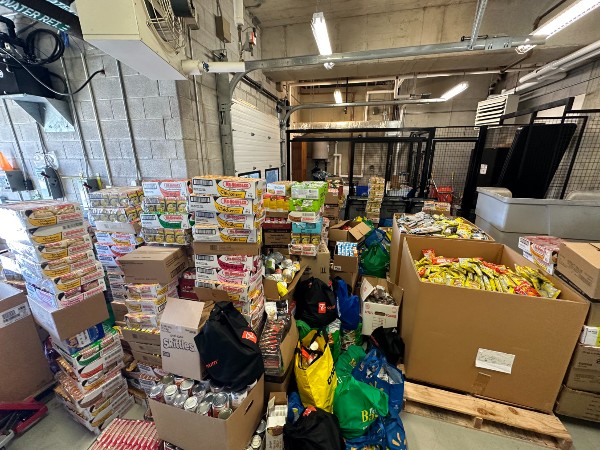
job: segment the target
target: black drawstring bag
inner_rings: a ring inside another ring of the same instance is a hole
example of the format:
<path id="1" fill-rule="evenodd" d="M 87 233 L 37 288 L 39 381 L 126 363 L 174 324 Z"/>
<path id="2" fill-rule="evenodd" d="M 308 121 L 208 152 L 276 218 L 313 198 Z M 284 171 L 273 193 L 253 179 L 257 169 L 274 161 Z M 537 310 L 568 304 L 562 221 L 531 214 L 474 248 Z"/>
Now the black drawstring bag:
<path id="1" fill-rule="evenodd" d="M 294 424 L 285 424 L 283 429 L 284 437 L 284 448 L 287 450 L 343 450 L 345 446 L 341 432 L 338 418 L 334 415 L 320 409 L 309 406 Z"/>
<path id="2" fill-rule="evenodd" d="M 335 320 L 338 316 L 336 300 L 336 296 L 326 283 L 317 278 L 312 277 L 309 279 L 298 283 L 294 292 L 294 299 L 296 302 L 296 318 L 304 321 L 312 328 L 323 328 Z"/>
<path id="3" fill-rule="evenodd" d="M 205 365 L 208 375 L 219 384 L 229 387 L 234 391 L 240 390 L 260 378 L 264 372 L 263 358 L 258 343 L 258 337 L 241 314 L 236 310 L 231 302 L 217 302 L 211 312 L 208 320 L 200 332 L 194 339 L 202 361 Z"/>
<path id="4" fill-rule="evenodd" d="M 395 328 L 387 328 L 379 327 L 372 331 L 370 338 L 371 343 L 381 351 L 385 357 L 388 363 L 395 366 L 399 363 L 403 362 L 405 347 L 404 342 Z"/>

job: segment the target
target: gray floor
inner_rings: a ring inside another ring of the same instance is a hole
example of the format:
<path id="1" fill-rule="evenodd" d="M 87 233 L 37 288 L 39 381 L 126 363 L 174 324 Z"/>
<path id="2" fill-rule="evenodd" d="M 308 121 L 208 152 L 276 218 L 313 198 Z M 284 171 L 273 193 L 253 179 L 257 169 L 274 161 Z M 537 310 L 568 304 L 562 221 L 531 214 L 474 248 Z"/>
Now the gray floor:
<path id="1" fill-rule="evenodd" d="M 405 425 L 410 450 L 509 450 L 530 450 L 544 448 L 511 439 L 505 438 L 410 414 L 403 413 L 402 417 Z M 54 398 L 48 402 L 49 413 L 45 418 L 22 436 L 8 444 L 7 450 L 62 450 L 67 448 L 71 450 L 87 450 L 96 438 L 88 430 L 71 420 L 63 408 Z M 573 436 L 575 450 L 593 450 L 600 449 L 600 424 L 565 419 L 563 421 Z M 125 417 L 133 419 L 141 419 L 144 411 L 139 405 L 135 405 Z"/>

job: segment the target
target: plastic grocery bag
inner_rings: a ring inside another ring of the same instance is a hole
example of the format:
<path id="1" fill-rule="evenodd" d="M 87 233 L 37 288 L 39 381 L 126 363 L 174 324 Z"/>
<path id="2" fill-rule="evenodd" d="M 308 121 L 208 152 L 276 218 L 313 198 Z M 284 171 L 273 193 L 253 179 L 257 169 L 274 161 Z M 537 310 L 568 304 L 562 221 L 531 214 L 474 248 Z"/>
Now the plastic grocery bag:
<path id="1" fill-rule="evenodd" d="M 339 316 L 343 328 L 347 330 L 355 330 L 359 324 L 360 318 L 360 307 L 359 300 L 357 295 L 351 295 L 349 287 L 343 279 L 339 277 L 335 277 L 333 281 L 334 290 L 337 298 Z"/>
<path id="2" fill-rule="evenodd" d="M 288 408 L 287 423 L 295 423 L 302 414 L 305 409 L 297 392 L 293 392 L 288 395 Z"/>
<path id="3" fill-rule="evenodd" d="M 364 435 L 353 439 L 346 439 L 346 450 L 372 450 L 373 448 L 378 449 L 385 449 L 387 439 L 385 427 L 382 418 L 380 417 L 374 422 L 373 422 Z"/>
<path id="4" fill-rule="evenodd" d="M 300 341 L 301 340 L 310 332 L 312 328 L 305 322 L 297 318 L 296 323 L 298 329 L 299 337 Z"/>
<path id="5" fill-rule="evenodd" d="M 362 251 L 360 255 L 360 266 L 363 274 L 380 278 L 386 278 L 386 274 L 389 266 L 390 258 L 389 252 L 378 242 L 374 242 L 373 244 Z"/>
<path id="6" fill-rule="evenodd" d="M 352 376 L 353 369 L 365 358 L 366 354 L 362 347 L 356 345 L 352 345 L 347 350 L 342 353 L 335 364 L 335 369 L 338 380 L 339 383 L 347 378 Z"/>
<path id="7" fill-rule="evenodd" d="M 333 410 L 333 400 L 337 382 L 333 360 L 327 337 L 320 331 L 312 330 L 299 343 L 296 350 L 294 370 L 299 393 L 303 404 L 307 406 L 311 405 L 329 412 Z"/>
<path id="8" fill-rule="evenodd" d="M 388 395 L 376 388 L 361 382 L 349 376 L 340 384 L 336 388 L 333 406 L 333 411 L 339 420 L 342 433 L 345 438 L 354 438 L 363 435 L 372 423 L 379 417 L 385 417 L 388 413 Z"/>
<path id="9" fill-rule="evenodd" d="M 378 349 L 373 348 L 360 363 L 353 369 L 352 376 L 358 380 L 382 390 L 389 396 L 389 412 L 393 418 L 398 417 L 402 409 L 404 389 L 404 378 L 401 371 L 387 362 L 385 358 Z"/>
<path id="10" fill-rule="evenodd" d="M 387 450 L 407 450 L 407 443 L 406 434 L 404 429 L 403 424 L 399 416 L 397 417 L 387 417 L 382 420 L 385 430 Z"/>
<path id="11" fill-rule="evenodd" d="M 326 328 L 328 334 L 329 344 L 331 350 L 334 363 L 337 361 L 341 351 L 341 339 L 340 320 L 336 319 L 330 324 Z"/>

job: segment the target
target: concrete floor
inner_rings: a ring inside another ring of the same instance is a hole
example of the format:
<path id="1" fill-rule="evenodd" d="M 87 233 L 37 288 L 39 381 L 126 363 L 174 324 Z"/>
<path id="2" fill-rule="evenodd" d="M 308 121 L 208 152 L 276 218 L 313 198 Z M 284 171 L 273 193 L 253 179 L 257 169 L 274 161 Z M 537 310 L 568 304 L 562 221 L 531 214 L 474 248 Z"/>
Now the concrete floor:
<path id="1" fill-rule="evenodd" d="M 541 447 L 506 438 L 411 414 L 403 413 L 402 417 L 405 425 L 410 450 L 536 450 L 541 450 Z M 64 409 L 53 397 L 48 402 L 49 414 L 40 422 L 22 436 L 8 444 L 7 450 L 87 450 L 96 438 L 90 432 L 70 418 Z M 574 450 L 596 450 L 600 448 L 600 424 L 568 419 L 562 420 L 572 435 L 574 442 Z M 134 405 L 125 418 L 142 419 L 144 411 L 139 405 Z"/>

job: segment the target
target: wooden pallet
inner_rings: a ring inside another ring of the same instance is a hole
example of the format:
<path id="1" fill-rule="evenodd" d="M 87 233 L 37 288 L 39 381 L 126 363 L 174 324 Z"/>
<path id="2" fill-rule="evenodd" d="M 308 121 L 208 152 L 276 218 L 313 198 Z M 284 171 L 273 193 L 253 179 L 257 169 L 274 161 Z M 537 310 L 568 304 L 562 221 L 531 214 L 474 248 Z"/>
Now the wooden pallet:
<path id="1" fill-rule="evenodd" d="M 405 382 L 405 405 L 404 410 L 409 413 L 444 421 L 465 427 L 520 440 L 546 447 L 567 450 L 571 449 L 573 442 L 570 434 L 556 416 L 532 411 L 491 401 L 473 397 L 469 395 L 450 392 L 409 382 Z"/>

